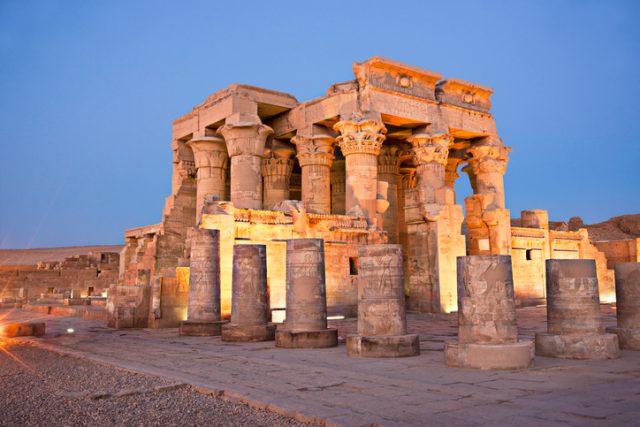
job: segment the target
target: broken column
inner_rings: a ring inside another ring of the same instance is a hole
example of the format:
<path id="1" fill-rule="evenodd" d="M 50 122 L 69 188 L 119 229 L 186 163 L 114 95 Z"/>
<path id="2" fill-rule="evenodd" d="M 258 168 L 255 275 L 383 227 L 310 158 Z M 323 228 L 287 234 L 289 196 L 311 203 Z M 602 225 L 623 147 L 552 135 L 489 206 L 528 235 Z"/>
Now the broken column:
<path id="1" fill-rule="evenodd" d="M 209 336 L 220 335 L 222 324 L 226 323 L 221 320 L 220 285 L 220 230 L 198 229 L 193 230 L 191 234 L 191 256 L 190 260 L 187 321 L 181 322 L 179 330 L 180 335 L 199 336 Z"/>
<path id="2" fill-rule="evenodd" d="M 481 255 L 473 256 L 457 257 L 458 323 L 458 343 L 445 343 L 445 366 L 481 369 L 522 369 L 532 366 L 534 355 L 534 346 L 532 341 L 518 341 L 511 260 L 511 256 L 497 255 Z"/>
<path id="3" fill-rule="evenodd" d="M 617 328 L 607 328 L 607 332 L 616 334 L 618 338 L 620 349 L 636 350 L 640 350 L 640 263 L 636 262 L 630 262 L 628 263 L 619 263 L 614 266 L 615 274 L 617 324 Z"/>
<path id="4" fill-rule="evenodd" d="M 339 121 L 333 128 L 342 134 L 336 139 L 345 158 L 346 190 L 345 207 L 347 215 L 357 212 L 363 212 L 371 224 L 376 217 L 377 169 L 377 157 L 380 152 L 382 144 L 385 139 L 386 129 L 382 121 L 376 118 L 370 119 L 358 115 Z"/>
<path id="5" fill-rule="evenodd" d="M 605 333 L 601 323 L 596 265 L 593 260 L 565 260 L 551 259 L 546 261 L 547 319 L 548 333 L 536 333 L 536 354 L 540 356 L 573 359 L 602 359 L 619 357 L 618 340 L 617 335 Z"/>
<path id="6" fill-rule="evenodd" d="M 348 356 L 377 357 L 402 357 L 419 355 L 419 335 L 407 334 L 402 257 L 402 245 L 378 244 L 359 246 L 358 295 L 358 314 L 357 335 L 348 336 L 346 342 Z"/>
<path id="7" fill-rule="evenodd" d="M 231 201 L 236 208 L 249 209 L 262 209 L 262 181 L 261 166 L 267 137 L 274 132 L 271 128 L 261 123 L 260 119 L 256 114 L 237 113 L 230 116 L 225 120 L 225 124 L 218 129 L 218 133 L 223 136 L 227 146 L 229 156 L 231 160 L 230 177 L 230 193 Z"/>
<path id="8" fill-rule="evenodd" d="M 229 324 L 222 326 L 222 341 L 247 342 L 274 340 L 275 326 L 268 324 L 269 316 L 269 303 L 267 291 L 267 266 L 266 262 L 267 254 L 266 245 L 241 244 L 234 246 L 233 251 L 232 307 L 231 312 L 231 320 Z"/>
<path id="9" fill-rule="evenodd" d="M 466 151 L 469 157 L 469 165 L 462 170 L 468 173 L 474 195 L 465 198 L 466 210 L 466 217 L 469 239 L 469 253 L 473 255 L 494 254 L 509 254 L 511 250 L 511 239 L 510 212 L 505 208 L 504 185 L 504 176 L 508 161 L 508 154 L 512 148 L 505 147 L 500 139 L 494 136 L 477 139 Z"/>
<path id="10" fill-rule="evenodd" d="M 337 346 L 337 329 L 327 329 L 327 320 L 324 253 L 324 241 L 320 239 L 296 239 L 287 241 L 286 264 L 286 319 L 283 329 L 277 329 L 275 337 L 277 347 L 292 348 L 320 348 Z"/>

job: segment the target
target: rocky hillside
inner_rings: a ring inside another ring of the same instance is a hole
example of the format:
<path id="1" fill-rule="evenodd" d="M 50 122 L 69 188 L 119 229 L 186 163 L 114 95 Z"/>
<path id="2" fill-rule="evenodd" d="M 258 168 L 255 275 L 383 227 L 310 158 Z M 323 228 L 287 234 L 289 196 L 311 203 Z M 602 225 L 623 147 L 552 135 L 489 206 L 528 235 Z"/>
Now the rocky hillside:
<path id="1" fill-rule="evenodd" d="M 555 230 L 566 231 L 576 231 L 580 228 L 587 228 L 589 232 L 589 236 L 592 241 L 632 239 L 640 236 L 640 214 L 630 214 L 609 218 L 611 219 L 596 224 L 586 225 L 580 217 L 573 217 L 567 222 L 550 222 L 550 228 Z"/>

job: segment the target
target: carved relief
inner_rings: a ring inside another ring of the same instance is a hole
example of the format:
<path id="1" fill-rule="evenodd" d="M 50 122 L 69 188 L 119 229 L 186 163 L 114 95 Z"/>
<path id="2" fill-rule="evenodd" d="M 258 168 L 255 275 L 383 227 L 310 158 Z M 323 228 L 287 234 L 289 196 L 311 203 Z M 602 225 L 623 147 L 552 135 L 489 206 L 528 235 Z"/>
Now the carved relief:
<path id="1" fill-rule="evenodd" d="M 507 154 L 511 151 L 511 147 L 498 146 L 479 145 L 475 146 L 472 146 L 466 150 L 471 156 L 469 163 L 475 175 L 483 173 L 496 173 L 504 174 L 506 171 L 507 163 L 509 159 Z"/>
<path id="2" fill-rule="evenodd" d="M 344 120 L 337 123 L 333 128 L 342 134 L 336 139 L 344 156 L 357 153 L 378 155 L 380 151 L 382 144 L 386 137 L 385 135 L 387 131 L 383 123 L 377 120 L 360 120 L 355 119 L 351 120 Z"/>

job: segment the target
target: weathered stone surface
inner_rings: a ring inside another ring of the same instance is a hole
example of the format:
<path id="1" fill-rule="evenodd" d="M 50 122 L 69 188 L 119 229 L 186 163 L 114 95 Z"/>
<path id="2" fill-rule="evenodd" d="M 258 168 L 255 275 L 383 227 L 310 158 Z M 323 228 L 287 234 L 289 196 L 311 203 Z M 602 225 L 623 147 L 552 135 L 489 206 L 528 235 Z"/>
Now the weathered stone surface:
<path id="1" fill-rule="evenodd" d="M 640 263 L 634 262 L 629 263 L 621 263 L 615 265 L 616 308 L 617 316 L 617 328 L 608 328 L 607 332 L 615 333 L 618 337 L 619 343 L 621 349 L 640 350 Z"/>
<path id="2" fill-rule="evenodd" d="M 458 291 L 459 343 L 495 344 L 516 343 L 518 337 L 516 321 L 510 256 L 492 255 L 458 257 Z"/>
<path id="3" fill-rule="evenodd" d="M 521 369 L 529 367 L 533 364 L 534 358 L 534 346 L 532 341 L 525 341 L 521 342 L 502 344 L 471 344 L 473 343 L 462 344 L 449 342 L 445 344 L 445 365 L 451 367 L 460 367 L 485 370 L 509 370 Z"/>
<path id="4" fill-rule="evenodd" d="M 358 336 L 347 336 L 347 354 L 351 356 L 374 357 L 393 357 L 414 356 L 419 354 L 419 340 L 417 335 L 407 335 L 404 289 L 403 285 L 404 279 L 402 263 L 402 249 L 400 245 L 378 244 L 380 245 L 367 245 L 359 247 L 358 310 Z"/>
<path id="5" fill-rule="evenodd" d="M 108 317 L 107 325 L 117 329 L 126 328 L 143 328 L 148 326 L 150 294 L 150 286 L 144 285 L 112 285 L 109 290 L 106 306 Z"/>
<path id="6" fill-rule="evenodd" d="M 605 334 L 600 320 L 598 285 L 595 261 L 591 260 L 546 260 L 547 313 L 548 333 L 536 333 L 536 354 L 541 356 L 574 359 L 597 359 L 618 357 L 618 340 L 615 334 Z"/>
<path id="7" fill-rule="evenodd" d="M 220 299 L 220 265 L 219 230 L 197 229 L 193 230 L 191 237 L 191 256 L 190 261 L 187 321 L 180 325 L 180 335 L 188 335 L 192 333 L 199 336 L 207 334 L 220 335 L 221 310 Z M 213 324 L 207 327 L 207 323 Z"/>
<path id="8" fill-rule="evenodd" d="M 222 341 L 261 341 L 274 339 L 275 326 L 267 324 L 269 317 L 269 305 L 267 289 L 267 282 L 266 245 L 248 245 L 240 244 L 233 247 L 232 307 L 230 324 L 224 326 L 222 330 Z"/>
<path id="9" fill-rule="evenodd" d="M 41 337 L 45 335 L 46 326 L 44 322 L 26 322 L 24 323 L 10 323 L 3 325 L 0 329 L 0 335 L 10 338 L 17 337 L 26 336 L 30 336 Z"/>
<path id="10" fill-rule="evenodd" d="M 534 347 L 531 341 L 518 342 L 518 335 L 515 311 L 511 257 L 503 255 L 478 255 L 458 258 L 458 343 L 448 343 L 445 347 L 445 365 L 452 367 L 464 367 L 478 369 L 521 369 L 530 367 L 533 363 Z"/>
<path id="11" fill-rule="evenodd" d="M 276 330 L 276 346 L 291 348 L 315 348 L 333 346 L 337 345 L 337 329 L 327 329 L 327 318 L 324 255 L 324 243 L 322 239 L 296 239 L 287 241 L 286 257 L 287 261 L 287 267 L 286 320 L 283 329 Z"/>

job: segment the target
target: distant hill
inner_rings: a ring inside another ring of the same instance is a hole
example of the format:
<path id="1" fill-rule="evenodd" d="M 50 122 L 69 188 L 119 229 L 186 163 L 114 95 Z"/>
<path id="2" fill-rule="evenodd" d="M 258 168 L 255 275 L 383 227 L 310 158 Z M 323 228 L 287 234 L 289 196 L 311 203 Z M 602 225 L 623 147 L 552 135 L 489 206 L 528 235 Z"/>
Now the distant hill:
<path id="1" fill-rule="evenodd" d="M 605 221 L 596 224 L 586 225 L 580 217 L 573 217 L 567 222 L 550 222 L 550 228 L 555 230 L 566 231 L 576 231 L 580 228 L 588 228 L 590 240 L 594 241 L 613 240 L 632 239 L 640 236 L 640 214 L 629 214 L 611 218 Z"/>
<path id="2" fill-rule="evenodd" d="M 0 265 L 34 265 L 42 261 L 60 261 L 73 256 L 84 255 L 90 252 L 120 252 L 124 245 L 95 245 L 93 246 L 78 246 L 54 248 L 15 249 L 0 249 Z"/>

